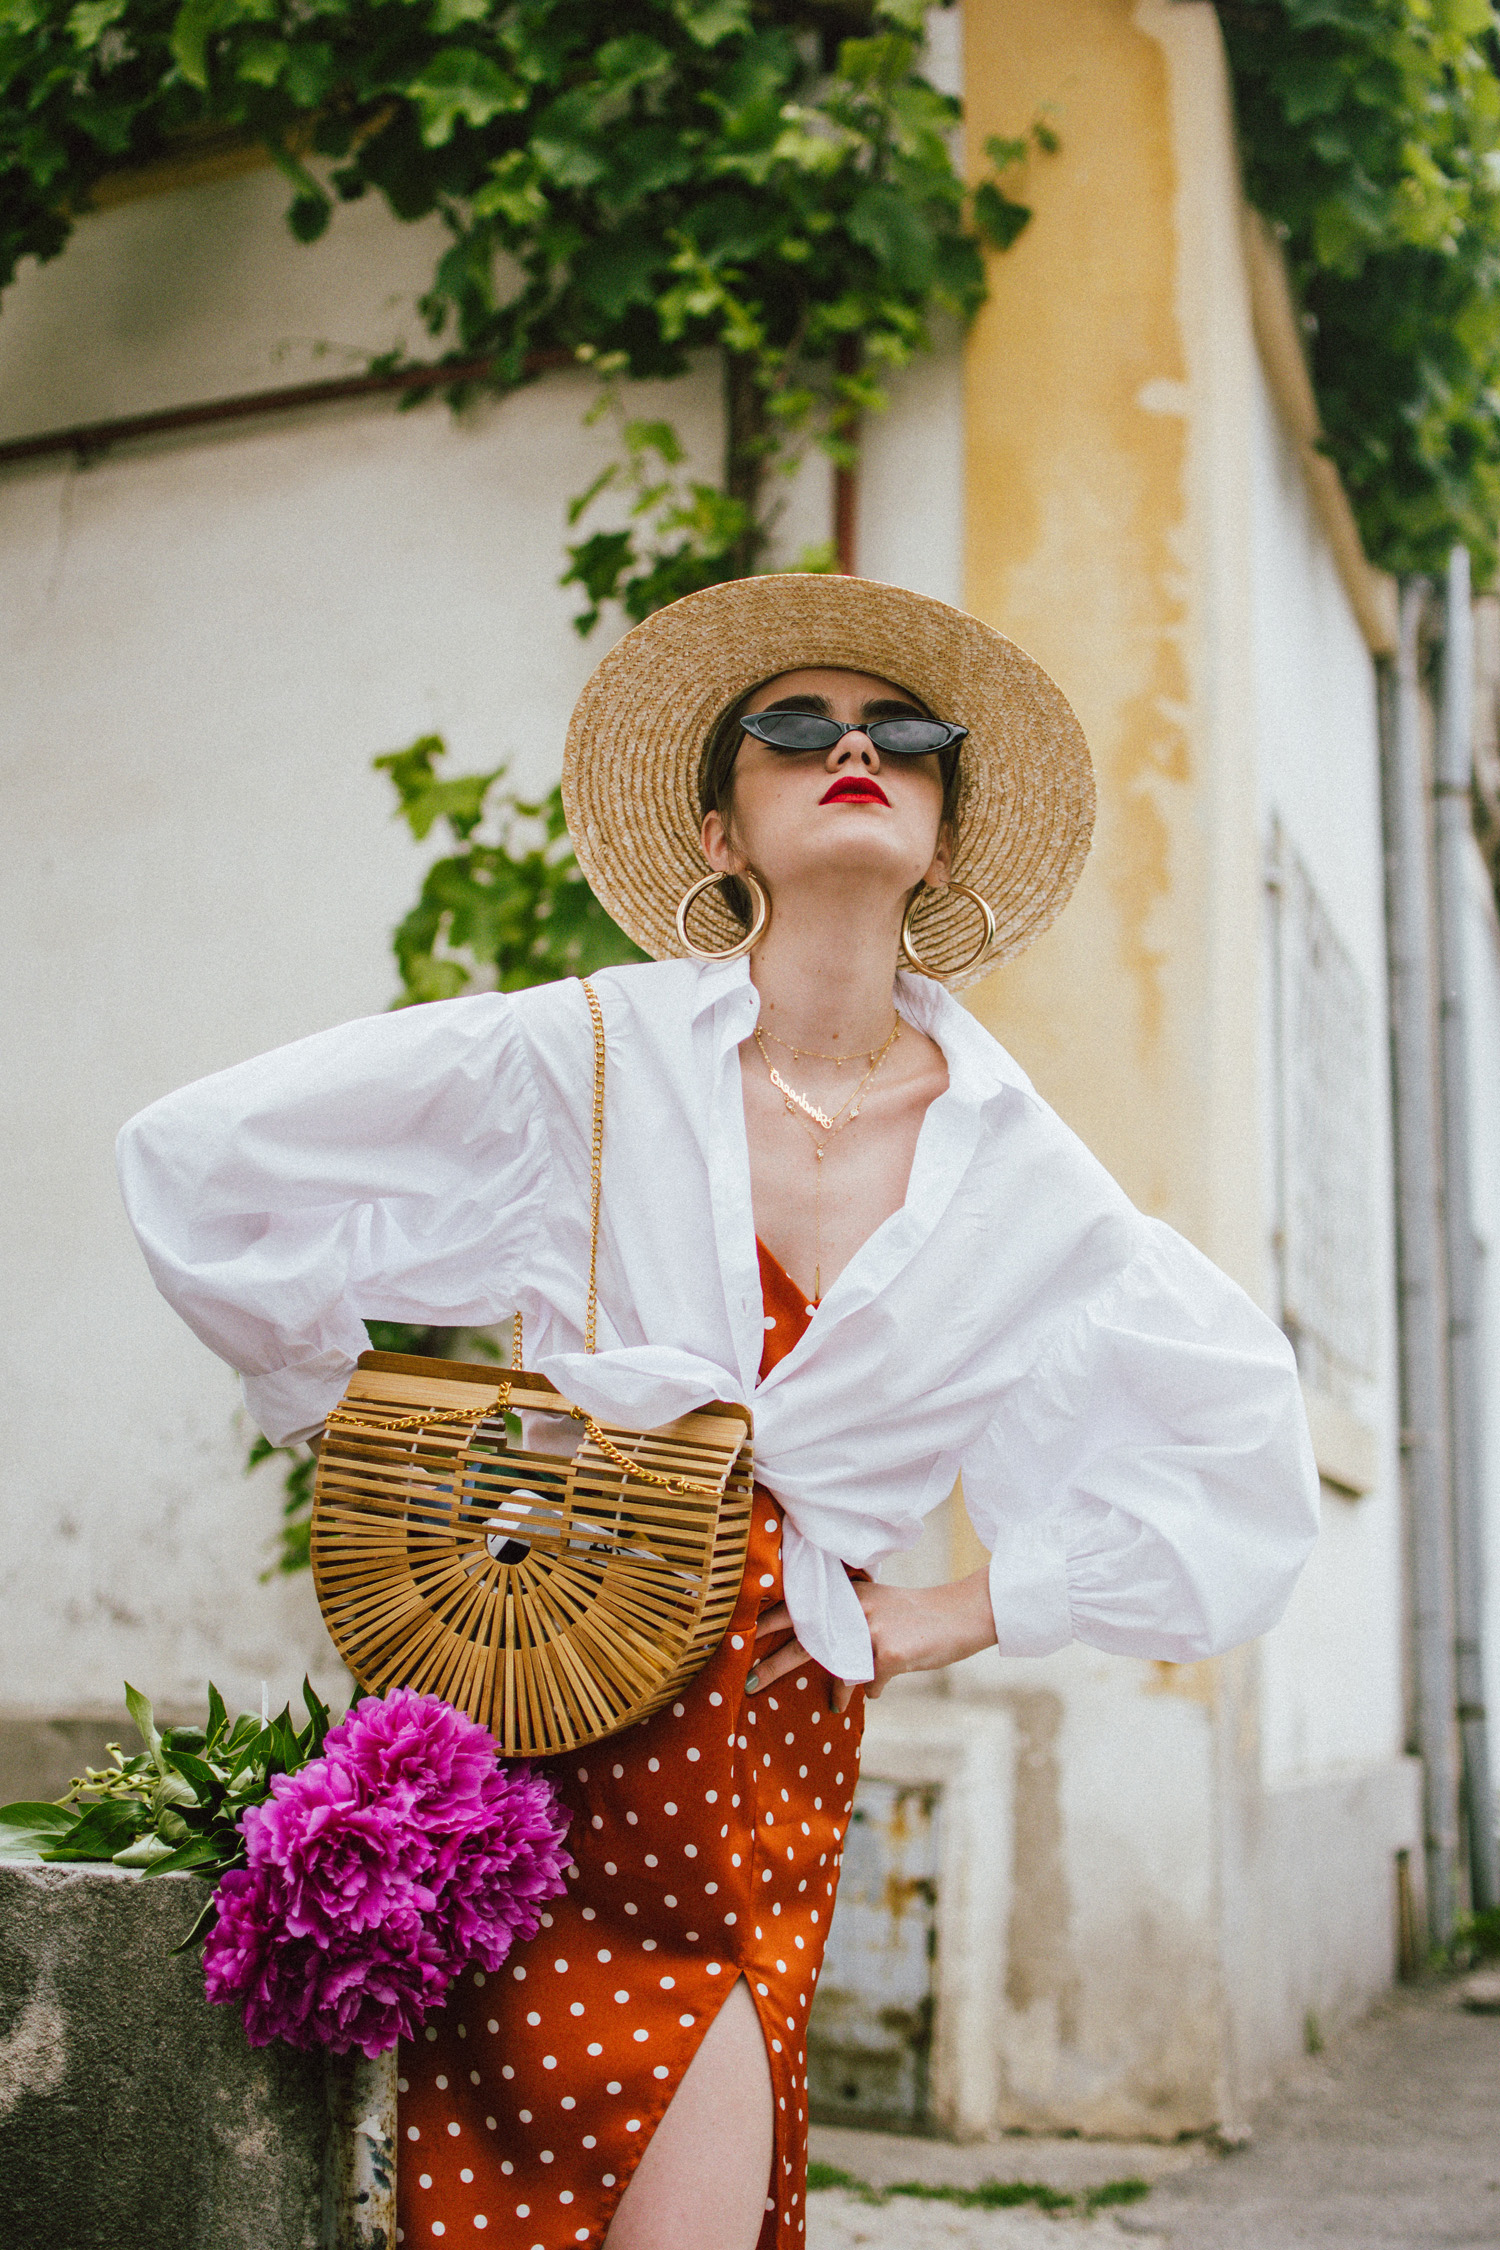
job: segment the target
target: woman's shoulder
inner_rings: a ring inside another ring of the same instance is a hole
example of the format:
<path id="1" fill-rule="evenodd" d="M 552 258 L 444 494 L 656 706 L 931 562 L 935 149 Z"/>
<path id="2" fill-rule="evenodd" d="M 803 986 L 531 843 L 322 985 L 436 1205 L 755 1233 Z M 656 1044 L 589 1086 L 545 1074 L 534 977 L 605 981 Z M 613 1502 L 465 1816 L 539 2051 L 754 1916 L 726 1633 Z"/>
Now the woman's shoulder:
<path id="1" fill-rule="evenodd" d="M 638 1083 L 670 1078 L 691 1064 L 699 968 L 692 961 L 666 961 L 612 966 L 588 974 L 587 980 L 599 1002 L 609 1066 L 623 1069 Z M 507 997 L 534 1071 L 572 1102 L 585 1093 L 592 1077 L 594 1042 L 584 978 L 577 976 L 517 991 Z"/>
<path id="2" fill-rule="evenodd" d="M 670 1033 L 693 1018 L 702 986 L 703 972 L 692 960 L 664 960 L 615 965 L 516 991 L 509 997 L 527 1029 L 574 1022 L 584 1017 L 588 1005 L 583 988 L 585 977 L 600 999 L 607 1026 L 629 1022 Z"/>

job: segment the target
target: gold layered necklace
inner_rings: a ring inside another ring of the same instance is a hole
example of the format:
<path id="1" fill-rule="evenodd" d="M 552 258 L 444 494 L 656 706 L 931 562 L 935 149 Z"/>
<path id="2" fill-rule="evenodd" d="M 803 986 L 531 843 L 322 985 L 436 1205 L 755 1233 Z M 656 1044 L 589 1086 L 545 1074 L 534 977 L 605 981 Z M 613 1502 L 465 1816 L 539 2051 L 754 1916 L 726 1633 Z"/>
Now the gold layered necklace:
<path id="1" fill-rule="evenodd" d="M 859 1116 L 862 1098 L 889 1055 L 900 1034 L 901 1023 L 898 1015 L 884 1043 L 877 1049 L 862 1051 L 867 1067 L 852 1093 L 831 1115 L 786 1081 L 773 1065 L 764 1041 L 769 1037 L 797 1060 L 803 1057 L 833 1062 L 839 1067 L 860 1058 L 860 1050 L 846 1057 L 800 1048 L 756 1027 L 753 1035 L 773 1087 L 782 1095 L 786 1114 L 809 1136 L 815 1156 L 814 1195 L 815 1251 L 814 1307 L 821 1301 L 821 1185 L 823 1157 L 830 1140 Z"/>

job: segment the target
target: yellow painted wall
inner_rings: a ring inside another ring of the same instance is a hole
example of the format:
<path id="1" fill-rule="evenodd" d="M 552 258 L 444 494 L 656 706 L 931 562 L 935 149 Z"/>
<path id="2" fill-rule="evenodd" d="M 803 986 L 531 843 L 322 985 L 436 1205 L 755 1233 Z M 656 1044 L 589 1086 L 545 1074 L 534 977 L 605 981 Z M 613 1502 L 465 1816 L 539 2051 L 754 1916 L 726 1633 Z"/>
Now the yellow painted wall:
<path id="1" fill-rule="evenodd" d="M 1072 905 L 1043 941 L 979 987 L 972 1004 L 1141 1206 L 1170 1220 L 1255 1288 L 1262 1286 L 1254 1051 L 1258 960 L 1254 787 L 1248 743 L 1248 655 L 1234 610 L 1248 521 L 1237 428 L 1251 352 L 1239 261 L 1238 196 L 1223 59 L 1211 7 L 1154 0 L 966 0 L 964 80 L 971 156 L 991 133 L 1016 134 L 1043 113 L 1061 137 L 1057 155 L 1033 157 L 1018 191 L 1035 216 L 1012 250 L 991 261 L 991 294 L 967 348 L 967 605 L 1032 651 L 1058 679 L 1081 717 L 1097 764 L 1099 811 L 1094 849 Z"/>

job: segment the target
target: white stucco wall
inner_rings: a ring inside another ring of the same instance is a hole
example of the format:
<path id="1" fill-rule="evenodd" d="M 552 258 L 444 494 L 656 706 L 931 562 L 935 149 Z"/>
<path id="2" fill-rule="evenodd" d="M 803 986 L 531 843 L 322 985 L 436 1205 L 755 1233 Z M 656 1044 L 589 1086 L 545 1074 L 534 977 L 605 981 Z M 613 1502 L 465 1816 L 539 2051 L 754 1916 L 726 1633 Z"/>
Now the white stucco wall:
<path id="1" fill-rule="evenodd" d="M 1262 1771 L 1274 1784 L 1393 1756 L 1401 1747 L 1401 1552 L 1382 840 L 1375 670 L 1311 503 L 1299 464 L 1258 370 L 1253 421 L 1252 629 L 1262 837 L 1278 819 L 1361 976 L 1365 1000 L 1367 1075 L 1346 1097 L 1364 1108 L 1370 1143 L 1369 1196 L 1376 1306 L 1374 1376 L 1353 1402 L 1376 1434 L 1379 1466 L 1375 1490 L 1354 1501 L 1324 1486 L 1322 1535 L 1282 1623 L 1262 1644 Z M 1267 1257 L 1275 1212 L 1267 1211 Z"/>
<path id="2" fill-rule="evenodd" d="M 306 412 L 122 450 L 85 470 L 57 460 L 0 472 L 0 725 L 12 864 L 0 911 L 7 962 L 6 1171 L 17 1182 L 4 1253 L 8 1302 L 0 1583 L 0 1712 L 116 1710 L 123 1675 L 149 1686 L 164 1705 L 199 1702 L 210 1675 L 232 1699 L 291 1692 L 305 1667 L 330 1686 L 329 1652 L 307 1578 L 260 1586 L 279 1506 L 277 1470 L 242 1477 L 248 1435 L 233 1380 L 157 1299 L 119 1208 L 111 1143 L 122 1120 L 161 1092 L 254 1052 L 388 1003 L 395 982 L 388 935 L 442 842 L 410 843 L 370 758 L 431 729 L 447 735 L 455 771 L 508 760 L 526 787 L 552 784 L 573 699 L 617 627 L 578 640 L 574 596 L 559 589 L 566 502 L 607 458 L 608 433 L 582 429 L 591 381 L 564 373 L 454 419 L 441 403 L 401 416 L 388 400 Z M 0 435 L 11 436 L 358 369 L 368 350 L 425 343 L 410 305 L 433 256 L 433 230 L 400 227 L 373 200 L 339 211 L 330 237 L 308 250 L 280 227 L 285 185 L 270 171 L 135 202 L 85 220 L 61 259 L 21 276 L 0 313 Z M 955 339 L 871 426 L 860 522 L 866 569 L 951 596 L 959 590 L 961 484 Z M 718 393 L 707 370 L 672 385 L 642 386 L 640 411 L 669 415 L 705 462 L 718 450 Z M 818 456 L 792 491 L 777 536 L 785 556 L 829 534 L 829 474 Z"/>

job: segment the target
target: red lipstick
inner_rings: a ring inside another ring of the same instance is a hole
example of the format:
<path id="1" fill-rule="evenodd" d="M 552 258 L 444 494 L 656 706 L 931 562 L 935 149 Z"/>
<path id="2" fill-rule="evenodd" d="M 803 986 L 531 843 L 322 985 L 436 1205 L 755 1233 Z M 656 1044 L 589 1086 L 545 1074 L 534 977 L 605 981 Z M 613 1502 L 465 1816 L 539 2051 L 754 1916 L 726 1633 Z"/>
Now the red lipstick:
<path id="1" fill-rule="evenodd" d="M 874 779 L 867 774 L 842 776 L 831 786 L 820 801 L 822 805 L 841 802 L 860 803 L 878 803 L 889 808 L 889 799 Z"/>

